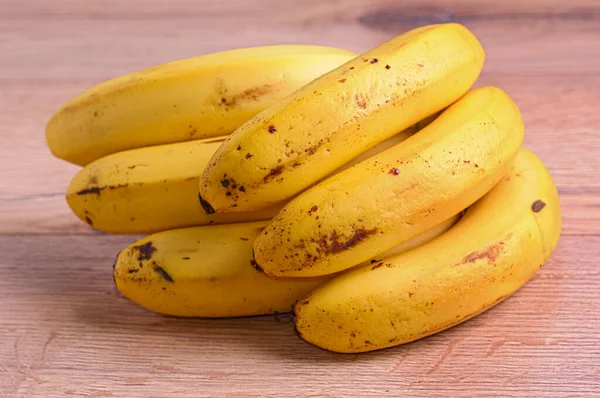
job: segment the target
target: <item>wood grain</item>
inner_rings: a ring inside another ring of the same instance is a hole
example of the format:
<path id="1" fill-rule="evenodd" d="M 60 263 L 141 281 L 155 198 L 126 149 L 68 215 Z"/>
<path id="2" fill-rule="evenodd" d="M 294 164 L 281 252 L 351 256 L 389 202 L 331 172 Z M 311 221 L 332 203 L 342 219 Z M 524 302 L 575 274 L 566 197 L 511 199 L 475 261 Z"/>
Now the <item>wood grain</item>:
<path id="1" fill-rule="evenodd" d="M 307 344 L 296 336 L 290 323 L 270 317 L 218 320 L 186 320 L 155 315 L 137 307 L 116 293 L 109 270 L 115 254 L 131 241 L 131 236 L 0 236 L 0 288 L 3 293 L 3 306 L 10 309 L 10 318 L 4 318 L 0 334 L 0 367 L 4 370 L 2 391 L 17 396 L 54 396 L 103 394 L 120 397 L 163 396 L 170 392 L 180 396 L 356 396 L 358 390 L 361 396 L 419 396 L 428 391 L 435 395 L 468 396 L 579 396 L 596 392 L 600 378 L 600 309 L 597 290 L 600 280 L 597 260 L 600 237 L 563 237 L 554 256 L 528 284 L 508 300 L 480 316 L 448 331 L 405 346 L 362 355 L 342 355 L 330 353 Z"/>
<path id="2" fill-rule="evenodd" d="M 3 0 L 0 9 L 0 336 L 0 397 L 89 397 L 330 396 L 436 396 L 561 397 L 598 396 L 600 386 L 600 180 L 595 176 L 600 168 L 600 2 L 596 0 L 506 0 L 502 2 L 475 0 L 328 0 L 235 0 L 214 2 L 206 0 L 86 0 Z M 492 84 L 503 88 L 518 102 L 527 125 L 526 145 L 544 160 L 557 182 L 564 214 L 564 235 L 553 257 L 527 286 L 499 306 L 460 326 L 406 346 L 362 355 L 334 355 L 306 344 L 296 336 L 289 321 L 272 317 L 218 320 L 186 320 L 153 315 L 120 297 L 113 286 L 110 267 L 117 252 L 138 237 L 102 235 L 86 227 L 70 213 L 62 195 L 77 167 L 52 158 L 44 145 L 44 126 L 51 115 L 65 100 L 98 82 L 159 63 L 237 47 L 286 43 L 325 44 L 361 52 L 403 31 L 420 25 L 450 21 L 463 22 L 480 37 L 489 55 L 479 85 Z"/>

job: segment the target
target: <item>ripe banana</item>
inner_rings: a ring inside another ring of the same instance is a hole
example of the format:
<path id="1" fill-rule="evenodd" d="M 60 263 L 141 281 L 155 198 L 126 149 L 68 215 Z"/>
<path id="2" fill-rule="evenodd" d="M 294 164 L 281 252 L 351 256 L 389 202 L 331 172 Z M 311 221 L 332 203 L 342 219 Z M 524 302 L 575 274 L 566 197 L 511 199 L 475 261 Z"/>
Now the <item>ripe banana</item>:
<path id="1" fill-rule="evenodd" d="M 257 238 L 254 244 L 255 261 L 269 276 L 317 276 L 336 272 L 349 268 L 418 234 L 467 207 L 489 191 L 507 172 L 523 140 L 524 128 L 520 112 L 512 100 L 501 89 L 485 87 L 473 90 L 450 107 L 428 126 L 404 142 L 322 182 L 293 200 L 277 215 Z"/>
<path id="2" fill-rule="evenodd" d="M 169 63 L 110 80 L 81 94 L 67 102 L 49 121 L 46 130 L 47 145 L 55 156 L 79 165 L 85 165 L 103 156 L 128 149 L 216 136 L 228 134 L 250 118 L 312 80 L 353 58 L 356 54 L 330 47 L 285 45 L 250 48 L 222 52 Z"/>
<path id="3" fill-rule="evenodd" d="M 135 149 L 112 154 L 97 160 L 84 167 L 72 180 L 67 190 L 67 201 L 72 210 L 82 221 L 99 230 L 111 233 L 149 233 L 190 226 L 264 220 L 274 217 L 283 206 L 283 203 L 256 211 L 223 213 L 207 215 L 198 202 L 197 193 L 198 180 L 196 171 L 205 167 L 211 157 L 225 138 L 221 137 Z M 336 173 L 389 148 L 406 139 L 430 122 L 432 118 L 428 118 L 362 154 Z"/>
<path id="4" fill-rule="evenodd" d="M 464 217 L 446 234 L 416 249 L 380 262 L 350 271 L 330 281 L 296 304 L 295 309 L 295 321 L 297 330 L 304 339 L 324 349 L 345 353 L 370 351 L 406 343 L 440 331 L 462 322 L 486 310 L 510 296 L 532 277 L 555 249 L 561 231 L 561 214 L 557 192 L 551 177 L 541 161 L 527 149 L 521 149 L 508 175 L 489 193 L 469 209 Z"/>
<path id="5" fill-rule="evenodd" d="M 237 129 L 218 150 L 202 175 L 199 189 L 206 213 L 250 210 L 263 208 L 290 198 L 365 151 L 418 121 L 445 108 L 465 94 L 478 77 L 484 62 L 484 53 L 479 42 L 468 29 L 458 24 L 443 24 L 416 29 L 387 42 L 322 76 L 256 116 Z M 246 187 L 242 193 L 231 185 Z"/>
<path id="6" fill-rule="evenodd" d="M 198 177 L 195 171 L 205 166 L 223 140 L 219 138 L 201 140 L 142 148 L 116 153 L 99 159 L 88 165 L 75 175 L 68 187 L 66 199 L 73 212 L 83 221 L 101 231 L 112 233 L 151 233 L 170 229 L 196 225 L 217 224 L 270 219 L 281 209 L 282 205 L 256 211 L 207 215 L 199 204 L 197 195 Z"/>
<path id="7" fill-rule="evenodd" d="M 166 231 L 147 237 L 132 245 L 119 254 L 114 269 L 114 280 L 121 293 L 139 305 L 156 312 L 175 316 L 220 317 L 258 315 L 291 310 L 292 305 L 331 277 L 291 279 L 272 279 L 252 267 L 252 242 L 266 222 L 255 222 L 190 228 Z M 452 218 L 377 258 L 405 251 L 427 242 L 443 233 L 455 223 L 456 218 Z"/>

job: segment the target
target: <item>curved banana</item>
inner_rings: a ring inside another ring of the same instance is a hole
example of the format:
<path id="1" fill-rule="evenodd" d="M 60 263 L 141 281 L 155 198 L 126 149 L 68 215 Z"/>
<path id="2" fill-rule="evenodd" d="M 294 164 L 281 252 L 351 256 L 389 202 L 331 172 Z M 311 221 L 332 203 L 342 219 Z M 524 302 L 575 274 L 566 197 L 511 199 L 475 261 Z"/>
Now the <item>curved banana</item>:
<path id="1" fill-rule="evenodd" d="M 180 229 L 162 232 L 148 237 L 132 245 L 119 254 L 114 269 L 114 280 L 121 293 L 134 302 L 152 311 L 175 316 L 216 317 L 245 316 L 290 311 L 292 305 L 331 277 L 292 279 L 272 279 L 252 267 L 252 241 L 267 223 L 256 222 Z M 455 223 L 456 217 L 446 221 L 378 258 L 404 251 L 425 243 L 445 232 Z"/>
<path id="2" fill-rule="evenodd" d="M 75 175 L 68 187 L 66 199 L 73 212 L 83 221 L 96 229 L 111 233 L 152 233 L 169 229 L 198 225 L 230 223 L 270 219 L 281 209 L 282 205 L 273 206 L 269 208 L 255 211 L 207 215 L 198 202 L 197 190 L 198 178 L 195 170 L 206 166 L 211 156 L 222 142 L 223 138 L 201 140 L 142 148 L 116 153 L 99 159 L 88 165 Z"/>
<path id="3" fill-rule="evenodd" d="M 485 87 L 473 90 L 443 112 L 435 121 L 406 141 L 322 182 L 291 201 L 271 222 L 257 238 L 254 244 L 255 261 L 269 276 L 316 276 L 333 273 L 349 268 L 418 234 L 467 207 L 489 191 L 508 170 L 523 140 L 524 128 L 520 112 L 512 100 L 501 89 Z"/>
<path id="4" fill-rule="evenodd" d="M 72 180 L 67 190 L 67 201 L 72 210 L 82 221 L 99 230 L 111 233 L 149 233 L 190 226 L 264 220 L 274 217 L 283 206 L 283 203 L 256 211 L 223 213 L 207 215 L 203 210 L 198 200 L 197 193 L 198 180 L 196 171 L 205 167 L 216 150 L 225 138 L 221 137 L 173 144 L 161 145 L 124 151 L 101 158 L 84 167 Z M 358 157 L 335 173 L 352 166 L 403 141 L 430 122 L 431 117 L 385 141 Z"/>
<path id="5" fill-rule="evenodd" d="M 357 56 L 350 52 L 329 47 L 285 45 L 232 50 L 169 63 L 110 80 L 84 92 L 66 103 L 50 120 L 46 129 L 47 143 L 52 153 L 57 157 L 79 165 L 85 165 L 103 156 L 128 149 L 185 141 L 228 134 L 256 114 L 317 77 Z"/>
<path id="6" fill-rule="evenodd" d="M 376 350 L 409 342 L 443 330 L 462 322 L 486 310 L 510 296 L 532 277 L 553 252 L 560 236 L 561 218 L 558 195 L 550 175 L 540 160 L 526 149 L 521 149 L 510 172 L 485 196 L 468 210 L 465 216 L 447 233 L 419 248 L 374 264 L 350 271 L 330 281 L 296 304 L 295 309 L 295 321 L 297 330 L 304 339 L 322 348 L 338 352 L 360 352 Z"/>
<path id="7" fill-rule="evenodd" d="M 290 198 L 361 153 L 420 120 L 445 108 L 465 94 L 478 77 L 484 62 L 484 53 L 480 44 L 470 31 L 458 24 L 431 25 L 411 31 L 387 42 L 322 76 L 256 116 L 236 130 L 219 149 L 203 173 L 199 188 L 206 212 L 244 211 L 263 208 Z M 230 187 L 234 184 L 245 187 L 244 193 Z"/>

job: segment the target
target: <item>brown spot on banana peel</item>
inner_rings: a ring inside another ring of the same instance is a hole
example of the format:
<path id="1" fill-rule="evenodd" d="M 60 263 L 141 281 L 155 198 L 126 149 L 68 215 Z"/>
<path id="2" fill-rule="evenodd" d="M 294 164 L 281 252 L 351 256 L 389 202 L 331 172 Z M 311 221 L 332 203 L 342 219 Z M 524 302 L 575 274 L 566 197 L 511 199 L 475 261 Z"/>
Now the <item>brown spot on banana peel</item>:
<path id="1" fill-rule="evenodd" d="M 471 253 L 464 257 L 461 263 L 463 264 L 472 263 L 478 260 L 482 259 L 486 259 L 490 262 L 495 261 L 497 257 L 501 254 L 502 246 L 504 245 L 503 241 L 490 246 L 484 250 L 480 251 L 475 251 Z"/>
<path id="2" fill-rule="evenodd" d="M 228 108 L 232 108 L 245 101 L 258 101 L 262 97 L 267 94 L 273 91 L 274 85 L 266 84 L 264 85 L 255 87 L 245 90 L 241 93 L 227 98 L 224 97 L 220 98 L 219 105 L 224 106 Z"/>
<path id="3" fill-rule="evenodd" d="M 378 229 L 374 228 L 369 230 L 362 228 L 354 229 L 353 235 L 344 241 L 340 241 L 341 236 L 338 235 L 336 231 L 333 231 L 329 237 L 323 236 L 318 240 L 311 240 L 319 245 L 320 253 L 327 254 L 336 254 L 349 249 L 355 246 L 370 236 L 376 233 Z"/>
<path id="4" fill-rule="evenodd" d="M 161 267 L 155 262 L 153 262 L 153 270 L 159 274 L 165 281 L 172 283 L 174 282 L 173 278 Z"/>
<path id="5" fill-rule="evenodd" d="M 541 211 L 546 205 L 546 203 L 541 200 L 537 200 L 532 204 L 531 208 L 533 212 L 537 213 Z"/>
<path id="6" fill-rule="evenodd" d="M 158 251 L 157 250 L 153 245 L 154 244 L 150 241 L 146 243 L 141 245 L 133 246 L 132 249 L 138 251 L 138 261 L 146 261 L 151 259 L 154 252 Z"/>
<path id="7" fill-rule="evenodd" d="M 356 94 L 355 97 L 356 104 L 357 104 L 359 108 L 364 109 L 368 108 L 367 107 L 367 97 L 363 94 Z"/>
<path id="8" fill-rule="evenodd" d="M 102 187 L 91 187 L 79 191 L 75 194 L 80 196 L 83 195 L 93 194 L 100 195 L 101 191 L 106 188 Z"/>
<path id="9" fill-rule="evenodd" d="M 263 178 L 263 182 L 268 182 L 274 178 L 282 173 L 284 168 L 284 165 L 280 165 L 276 167 L 271 169 L 269 173 Z"/>
<path id="10" fill-rule="evenodd" d="M 104 186 L 100 187 L 89 187 L 84 189 L 77 192 L 75 194 L 79 196 L 93 194 L 100 195 L 102 191 L 107 189 L 112 190 L 129 187 L 127 186 L 130 184 L 124 183 L 126 184 L 121 184 L 109 186 L 109 185 Z"/>

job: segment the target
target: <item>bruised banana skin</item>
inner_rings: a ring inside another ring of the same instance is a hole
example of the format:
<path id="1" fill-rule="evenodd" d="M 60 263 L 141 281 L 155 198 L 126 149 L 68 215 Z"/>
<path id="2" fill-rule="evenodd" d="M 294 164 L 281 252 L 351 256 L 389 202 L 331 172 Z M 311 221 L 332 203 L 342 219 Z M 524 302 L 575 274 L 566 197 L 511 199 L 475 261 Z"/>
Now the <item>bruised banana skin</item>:
<path id="1" fill-rule="evenodd" d="M 275 277 L 311 277 L 334 273 L 354 266 L 428 229 L 472 204 L 492 188 L 508 170 L 522 142 L 524 134 L 523 122 L 517 106 L 502 90 L 491 87 L 483 87 L 470 92 L 443 112 L 429 125 L 407 140 L 324 181 L 293 199 L 269 224 L 257 238 L 254 244 L 255 260 L 268 275 Z"/>
<path id="2" fill-rule="evenodd" d="M 68 187 L 66 197 L 68 204 L 79 219 L 96 229 L 106 232 L 125 234 L 153 233 L 165 230 L 193 226 L 264 220 L 271 219 L 280 211 L 284 203 L 274 205 L 268 208 L 254 211 L 222 213 L 209 215 L 202 209 L 197 196 L 198 177 L 196 171 L 206 166 L 211 157 L 225 138 L 221 137 L 130 150 L 112 154 L 97 160 L 86 166 L 75 175 Z M 352 166 L 403 141 L 430 122 L 433 118 L 428 118 L 385 141 L 361 155 L 335 173 Z M 232 185 L 231 188 L 243 191 L 245 187 Z"/>
<path id="3" fill-rule="evenodd" d="M 397 37 L 379 46 L 315 80 L 281 101 L 257 115 L 236 130 L 219 149 L 203 173 L 199 188 L 207 212 L 247 211 L 266 207 L 292 197 L 368 149 L 406 128 L 452 104 L 468 91 L 479 75 L 485 58 L 481 45 L 470 31 L 458 24 L 441 24 L 417 29 Z M 246 191 L 242 193 L 229 189 L 230 182 L 246 186 Z M 251 158 L 245 157 L 246 152 L 253 154 Z"/>
<path id="4" fill-rule="evenodd" d="M 221 317 L 257 315 L 290 311 L 294 303 L 332 277 L 292 279 L 272 279 L 252 267 L 252 242 L 266 222 L 255 222 L 171 230 L 152 235 L 133 244 L 118 255 L 114 268 L 114 280 L 120 292 L 135 303 L 153 311 L 169 315 L 191 317 Z M 456 218 L 452 218 L 390 251 L 389 255 L 408 250 L 425 243 L 445 232 L 455 223 Z"/>
<path id="5" fill-rule="evenodd" d="M 51 152 L 57 157 L 82 166 L 106 155 L 133 148 L 186 141 L 228 134 L 253 116 L 314 79 L 353 58 L 356 54 L 336 48 L 316 46 L 283 45 L 248 48 L 215 53 L 165 64 L 107 81 L 71 99 L 51 118 L 46 129 L 46 139 Z"/>
<path id="6" fill-rule="evenodd" d="M 523 148 L 519 153 L 510 172 L 485 196 L 470 208 L 462 219 L 445 234 L 416 249 L 380 262 L 352 270 L 326 283 L 295 305 L 295 321 L 297 330 L 306 341 L 328 350 L 346 353 L 365 352 L 403 344 L 438 332 L 460 323 L 490 308 L 510 296 L 528 281 L 547 260 L 557 245 L 561 230 L 561 213 L 557 191 L 550 175 L 540 160 L 531 152 Z"/>

